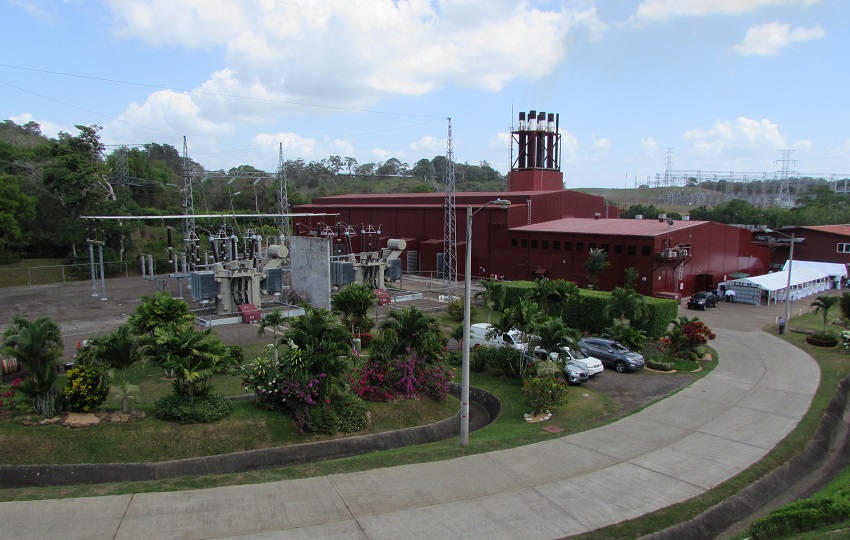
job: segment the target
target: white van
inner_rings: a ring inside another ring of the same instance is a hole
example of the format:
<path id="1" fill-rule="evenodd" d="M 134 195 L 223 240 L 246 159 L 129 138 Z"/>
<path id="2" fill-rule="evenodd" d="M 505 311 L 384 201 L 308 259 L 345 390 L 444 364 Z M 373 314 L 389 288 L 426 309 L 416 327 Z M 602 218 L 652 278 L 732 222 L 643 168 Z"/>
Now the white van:
<path id="1" fill-rule="evenodd" d="M 502 334 L 496 334 L 488 339 L 487 334 L 492 329 L 491 325 L 484 323 L 478 323 L 470 325 L 470 337 L 468 347 L 473 348 L 477 346 L 485 346 L 502 347 L 507 346 L 517 350 L 523 351 L 527 351 L 527 344 L 523 339 L 522 333 L 517 330 L 513 329 L 506 333 Z"/>

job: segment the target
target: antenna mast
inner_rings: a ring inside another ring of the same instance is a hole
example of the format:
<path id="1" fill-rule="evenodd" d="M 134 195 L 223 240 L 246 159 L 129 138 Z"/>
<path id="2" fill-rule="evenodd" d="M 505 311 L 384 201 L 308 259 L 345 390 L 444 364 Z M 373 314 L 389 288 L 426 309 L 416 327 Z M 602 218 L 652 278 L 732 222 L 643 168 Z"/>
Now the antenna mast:
<path id="1" fill-rule="evenodd" d="M 453 150 L 451 118 L 448 119 L 447 153 L 446 151 L 447 166 L 445 182 L 446 186 L 444 232 L 444 258 L 443 277 L 444 287 L 454 296 L 457 279 L 456 239 L 457 235 L 455 199 L 455 167 Z"/>

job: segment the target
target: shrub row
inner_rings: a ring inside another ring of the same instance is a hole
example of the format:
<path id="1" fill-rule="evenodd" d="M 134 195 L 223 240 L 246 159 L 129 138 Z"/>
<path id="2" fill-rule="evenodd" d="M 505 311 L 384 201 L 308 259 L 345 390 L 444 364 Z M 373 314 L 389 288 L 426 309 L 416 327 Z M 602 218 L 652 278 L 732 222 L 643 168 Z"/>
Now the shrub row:
<path id="1" fill-rule="evenodd" d="M 672 371 L 674 368 L 674 364 L 671 362 L 666 362 L 658 361 L 651 359 L 646 359 L 646 367 L 658 371 Z"/>
<path id="2" fill-rule="evenodd" d="M 157 400 L 154 404 L 154 415 L 158 418 L 165 420 L 175 420 L 182 424 L 195 423 L 210 423 L 230 415 L 233 409 L 231 402 L 221 394 L 213 394 L 203 399 L 197 398 L 193 400 L 186 396 L 181 396 L 171 393 Z"/>
<path id="3" fill-rule="evenodd" d="M 750 526 L 750 533 L 754 539 L 761 540 L 781 537 L 797 533 L 813 530 L 829 524 L 839 523 L 850 518 L 850 495 L 843 493 L 833 495 L 817 497 L 793 502 L 753 522 Z"/>
<path id="4" fill-rule="evenodd" d="M 594 334 L 601 334 L 612 322 L 603 316 L 603 311 L 608 302 L 610 296 L 609 292 L 579 289 L 579 296 L 575 300 L 565 303 L 563 311 L 563 320 L 570 326 L 584 332 Z M 671 321 L 675 320 L 678 314 L 678 304 L 675 300 L 649 297 L 643 297 L 647 305 L 647 314 L 639 323 L 635 322 L 636 327 L 645 331 L 650 338 L 657 338 L 664 335 Z M 528 299 L 534 291 L 534 282 L 528 281 L 512 281 L 510 282 L 501 282 L 495 285 L 504 289 L 503 304 L 495 307 L 501 311 L 518 303 L 521 299 Z"/>

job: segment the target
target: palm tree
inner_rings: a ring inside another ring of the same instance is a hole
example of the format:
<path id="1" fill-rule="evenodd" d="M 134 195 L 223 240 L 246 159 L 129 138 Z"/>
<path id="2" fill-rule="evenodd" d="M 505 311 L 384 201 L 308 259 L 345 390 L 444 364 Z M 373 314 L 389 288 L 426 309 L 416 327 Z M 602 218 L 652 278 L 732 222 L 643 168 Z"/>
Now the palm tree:
<path id="1" fill-rule="evenodd" d="M 130 386 L 126 379 L 126 369 L 143 358 L 142 348 L 138 337 L 133 334 L 128 325 L 124 324 L 118 327 L 114 332 L 101 337 L 92 338 L 81 352 L 78 358 L 79 363 L 102 363 L 121 371 L 121 381 L 118 387 L 126 391 L 121 392 L 122 398 L 122 412 L 127 413 L 128 409 L 127 400 L 131 395 Z"/>
<path id="2" fill-rule="evenodd" d="M 559 352 L 565 347 L 575 348 L 577 343 L 581 336 L 577 330 L 566 326 L 562 319 L 552 317 L 539 324 L 535 325 L 534 329 L 535 335 L 531 346 L 535 347 L 539 346 L 545 350 L 548 359 L 552 353 Z M 561 354 L 561 360 L 564 360 L 563 354 Z"/>
<path id="3" fill-rule="evenodd" d="M 618 287 L 612 290 L 607 304 L 603 309 L 603 316 L 607 319 L 626 319 L 630 321 L 640 321 L 648 312 L 646 302 L 642 296 L 632 289 Z"/>
<path id="4" fill-rule="evenodd" d="M 839 306 L 841 311 L 844 318 L 850 319 L 850 292 L 844 292 L 840 298 Z"/>
<path id="5" fill-rule="evenodd" d="M 589 285 L 589 288 L 597 289 L 599 276 L 604 269 L 611 265 L 607 258 L 607 252 L 600 248 L 593 248 L 588 251 L 588 256 L 585 262 L 585 268 Z"/>
<path id="6" fill-rule="evenodd" d="M 290 325 L 290 329 L 283 334 L 282 339 L 289 343 L 291 349 L 284 359 L 289 363 L 283 366 L 283 376 L 302 383 L 321 374 L 325 374 L 322 381 L 322 395 L 330 398 L 344 389 L 346 375 L 350 367 L 348 359 L 351 351 L 351 336 L 338 317 L 328 310 L 304 305 L 305 314 L 295 318 Z"/>
<path id="7" fill-rule="evenodd" d="M 453 327 L 451 332 L 449 336 L 450 339 L 455 339 L 458 345 L 457 350 L 461 350 L 463 346 L 463 341 L 464 327 L 462 324 L 455 327 Z"/>
<path id="8" fill-rule="evenodd" d="M 167 325 L 176 324 L 180 325 L 193 322 L 194 318 L 185 301 L 173 298 L 167 293 L 157 292 L 153 297 L 143 296 L 142 302 L 127 322 L 134 334 L 154 336 L 155 329 Z"/>
<path id="9" fill-rule="evenodd" d="M 18 360 L 25 369 L 27 376 L 19 388 L 26 396 L 32 400 L 43 398 L 52 391 L 56 378 L 56 365 L 63 353 L 64 346 L 59 326 L 51 319 L 47 317 L 40 317 L 33 320 L 15 316 L 3 333 L 2 352 Z"/>
<path id="10" fill-rule="evenodd" d="M 267 327 L 273 327 L 273 342 L 274 358 L 276 362 L 279 358 L 278 349 L 278 341 L 277 337 L 279 328 L 284 324 L 285 319 L 280 310 L 281 309 L 275 309 L 262 317 L 258 327 L 258 335 L 263 335 Z"/>
<path id="11" fill-rule="evenodd" d="M 201 332 L 190 326 L 180 326 L 173 325 L 155 329 L 154 336 L 157 346 L 164 359 L 164 366 L 172 370 L 175 375 L 174 390 L 178 395 L 187 396 L 191 399 L 207 397 L 212 388 L 211 383 L 212 374 L 227 369 L 226 363 L 229 357 L 225 353 L 225 346 L 211 328 Z"/>
<path id="12" fill-rule="evenodd" d="M 365 284 L 351 284 L 340 291 L 332 298 L 331 303 L 332 310 L 336 313 L 342 314 L 343 320 L 349 327 L 352 334 L 364 332 L 368 332 L 371 328 L 373 321 L 368 315 L 369 310 L 376 304 L 377 298 L 373 289 Z"/>
<path id="13" fill-rule="evenodd" d="M 624 288 L 630 289 L 634 289 L 634 285 L 638 278 L 639 274 L 636 269 L 632 267 L 625 268 Z"/>
<path id="14" fill-rule="evenodd" d="M 492 310 L 503 304 L 505 295 L 505 289 L 503 285 L 493 280 L 486 280 L 482 282 L 485 290 L 475 293 L 474 297 L 477 301 L 479 298 L 488 309 L 488 314 L 487 323 L 490 324 L 491 320 L 491 314 Z"/>
<path id="15" fill-rule="evenodd" d="M 822 295 L 817 297 L 816 301 L 812 302 L 811 307 L 815 308 L 813 312 L 822 312 L 823 322 L 823 331 L 826 332 L 826 330 L 828 319 L 828 313 L 830 309 L 841 301 L 841 297 L 824 295 Z"/>
<path id="16" fill-rule="evenodd" d="M 404 308 L 399 311 L 391 311 L 379 326 L 381 331 L 380 340 L 387 340 L 393 344 L 389 351 L 393 357 L 403 354 L 409 349 L 417 352 L 418 356 L 428 361 L 435 360 L 440 357 L 441 350 L 445 343 L 446 339 L 436 318 L 414 306 Z"/>

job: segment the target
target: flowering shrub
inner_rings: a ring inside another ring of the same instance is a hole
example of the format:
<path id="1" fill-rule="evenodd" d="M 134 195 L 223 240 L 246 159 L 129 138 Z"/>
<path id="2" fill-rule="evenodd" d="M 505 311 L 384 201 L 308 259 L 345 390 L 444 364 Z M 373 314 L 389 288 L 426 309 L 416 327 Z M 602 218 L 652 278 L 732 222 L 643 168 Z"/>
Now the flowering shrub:
<path id="1" fill-rule="evenodd" d="M 15 407 L 15 396 L 18 387 L 23 381 L 23 379 L 19 377 L 13 381 L 11 387 L 0 395 L 0 411 L 12 411 Z"/>
<path id="2" fill-rule="evenodd" d="M 354 336 L 359 337 L 361 341 L 361 347 L 364 348 L 368 346 L 372 341 L 374 337 L 371 333 L 363 333 L 358 336 Z"/>
<path id="3" fill-rule="evenodd" d="M 102 404 L 107 398 L 109 390 L 109 382 L 107 367 L 85 364 L 68 371 L 67 380 L 67 385 L 64 390 L 64 395 L 68 408 L 72 411 L 90 412 Z"/>
<path id="4" fill-rule="evenodd" d="M 699 355 L 696 351 L 700 346 L 705 345 L 708 341 L 716 338 L 716 336 L 704 323 L 697 318 L 689 319 L 684 316 L 673 322 L 672 326 L 668 331 L 662 343 L 666 344 L 666 352 L 670 355 L 686 359 L 699 360 Z"/>
<path id="5" fill-rule="evenodd" d="M 452 372 L 445 364 L 435 362 L 427 363 L 418 358 L 414 353 L 385 362 L 374 359 L 367 361 L 356 373 L 351 382 L 353 389 L 362 398 L 371 401 L 390 401 L 398 397 L 410 399 L 426 396 L 441 400 L 446 398 L 449 384 L 454 376 Z"/>
<path id="6" fill-rule="evenodd" d="M 845 330 L 840 333 L 840 340 L 841 338 L 839 351 L 846 354 L 850 354 L 850 331 Z"/>
<path id="7" fill-rule="evenodd" d="M 523 393 L 525 397 L 525 403 L 533 409 L 533 414 L 536 415 L 546 410 L 563 404 L 566 397 L 568 386 L 566 381 L 559 377 L 545 376 L 539 376 L 535 377 L 528 377 L 523 382 Z"/>

